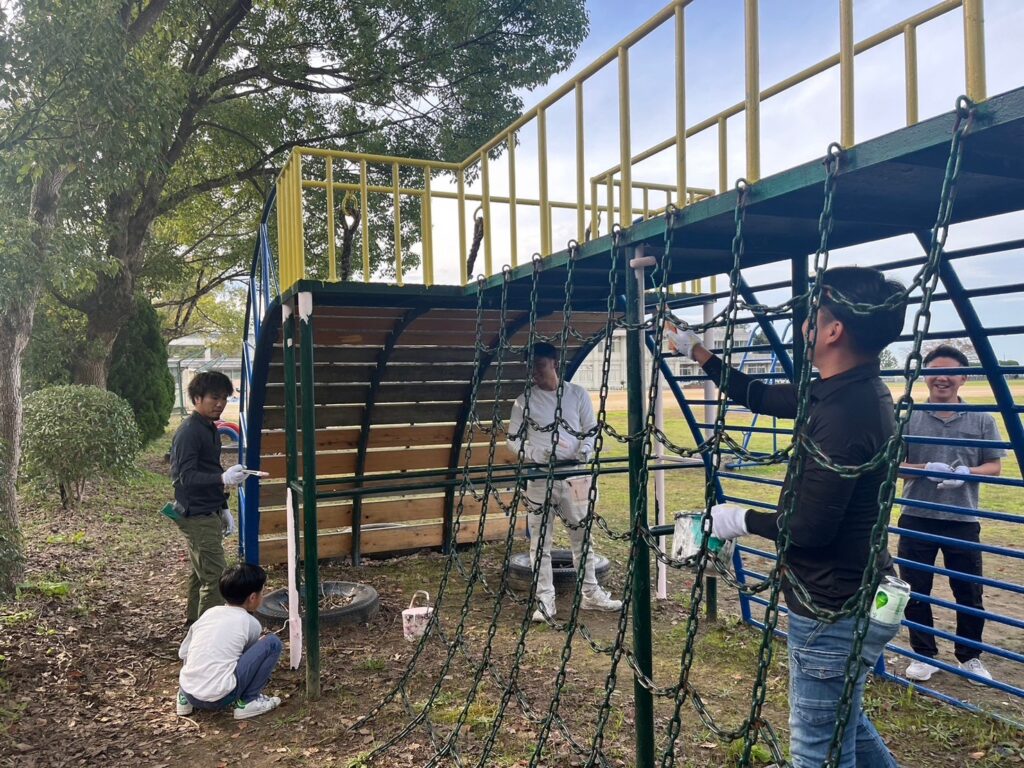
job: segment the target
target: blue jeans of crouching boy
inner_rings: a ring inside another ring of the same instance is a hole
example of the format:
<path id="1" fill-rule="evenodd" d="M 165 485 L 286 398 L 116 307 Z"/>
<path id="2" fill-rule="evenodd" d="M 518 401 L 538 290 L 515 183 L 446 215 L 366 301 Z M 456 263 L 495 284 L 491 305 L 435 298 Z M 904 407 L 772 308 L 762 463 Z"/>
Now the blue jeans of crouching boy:
<path id="1" fill-rule="evenodd" d="M 226 696 L 216 702 L 208 702 L 197 699 L 184 691 L 187 700 L 196 708 L 208 710 L 222 709 L 233 705 L 239 699 L 247 703 L 257 698 L 269 681 L 281 654 L 283 645 L 279 637 L 273 634 L 269 634 L 262 637 L 241 655 L 237 663 L 235 672 L 236 680 L 236 688 Z"/>
<path id="2" fill-rule="evenodd" d="M 793 768 L 820 768 L 827 758 L 843 690 L 848 656 L 853 644 L 854 618 L 845 618 L 829 624 L 790 613 L 788 642 L 791 751 Z M 854 689 L 848 724 L 843 736 L 840 768 L 898 768 L 897 764 L 874 727 L 862 711 L 862 699 L 868 670 L 874 666 L 885 646 L 896 634 L 899 625 L 887 625 L 871 620 L 861 651 L 861 662 Z"/>

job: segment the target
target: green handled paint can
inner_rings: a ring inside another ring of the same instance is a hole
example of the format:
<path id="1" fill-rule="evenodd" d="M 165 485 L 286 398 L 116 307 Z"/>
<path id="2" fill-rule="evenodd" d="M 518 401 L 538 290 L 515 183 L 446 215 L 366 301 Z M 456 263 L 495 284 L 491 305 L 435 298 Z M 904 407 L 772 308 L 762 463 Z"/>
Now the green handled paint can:
<path id="1" fill-rule="evenodd" d="M 910 585 L 906 582 L 892 576 L 886 576 L 880 584 L 875 595 L 870 614 L 872 619 L 882 624 L 895 625 L 899 624 L 903 617 L 906 606 L 910 599 Z"/>
<path id="2" fill-rule="evenodd" d="M 678 512 L 674 515 L 675 525 L 673 535 L 671 555 L 674 560 L 695 560 L 700 550 L 704 535 L 702 524 L 703 512 Z M 707 549 L 725 563 L 730 562 L 734 543 L 709 536 Z"/>

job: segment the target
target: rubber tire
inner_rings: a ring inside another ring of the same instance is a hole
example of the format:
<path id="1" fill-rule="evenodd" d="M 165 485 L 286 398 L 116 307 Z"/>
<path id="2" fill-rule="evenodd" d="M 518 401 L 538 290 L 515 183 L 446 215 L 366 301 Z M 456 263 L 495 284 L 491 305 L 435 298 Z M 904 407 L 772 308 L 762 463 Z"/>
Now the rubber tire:
<path id="1" fill-rule="evenodd" d="M 321 587 L 327 595 L 356 593 L 354 599 L 347 605 L 320 613 L 320 625 L 366 624 L 378 613 L 380 605 L 377 591 L 371 586 L 365 584 L 339 581 L 322 582 Z M 258 619 L 266 626 L 283 624 L 288 618 L 288 590 L 284 588 L 272 592 L 264 596 L 264 600 L 256 612 Z M 305 592 L 304 588 L 299 591 L 304 596 Z"/>
<path id="2" fill-rule="evenodd" d="M 576 571 L 573 565 L 571 549 L 551 549 L 553 581 L 556 592 L 567 592 L 575 589 Z M 509 582 L 513 589 L 527 591 L 532 581 L 532 563 L 529 552 L 512 554 L 509 564 Z M 598 583 L 603 584 L 610 569 L 610 563 L 607 557 L 591 552 L 589 557 L 594 558 L 596 576 Z"/>

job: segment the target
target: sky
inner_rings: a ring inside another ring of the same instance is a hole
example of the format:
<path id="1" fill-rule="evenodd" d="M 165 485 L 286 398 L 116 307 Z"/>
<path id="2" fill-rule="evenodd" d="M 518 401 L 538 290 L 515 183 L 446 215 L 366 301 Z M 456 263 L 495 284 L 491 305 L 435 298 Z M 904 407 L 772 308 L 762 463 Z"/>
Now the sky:
<path id="1" fill-rule="evenodd" d="M 686 123 L 692 125 L 744 99 L 743 0 L 695 0 L 686 8 Z M 839 139 L 838 68 L 832 68 L 790 91 L 761 103 L 761 169 L 763 177 L 823 155 L 829 143 Z M 760 84 L 763 89 L 839 51 L 838 0 L 760 0 Z M 674 31 L 668 22 L 630 50 L 630 101 L 631 147 L 633 154 L 674 135 Z M 904 49 L 899 37 L 855 58 L 855 106 L 857 143 L 905 126 Z M 956 10 L 919 28 L 917 40 L 921 120 L 949 110 L 964 89 L 962 11 Z M 546 86 L 520 95 L 529 109 L 665 6 L 665 2 L 593 0 L 587 3 L 591 29 L 569 71 L 554 76 Z M 613 63 L 584 84 L 585 174 L 589 178 L 619 162 L 618 74 Z M 1017 54 L 1024 33 L 1024 3 L 1019 0 L 985 0 L 988 93 L 993 95 L 1024 84 Z M 547 110 L 549 196 L 553 200 L 575 201 L 576 155 L 573 99 L 571 94 Z M 440 201 L 433 204 L 433 236 L 437 282 L 457 282 L 458 231 L 456 203 Z M 856 0 L 854 34 L 858 41 L 935 4 L 927 0 Z M 1015 214 L 953 227 L 946 247 L 957 248 L 1024 237 L 1024 216 Z M 831 264 L 869 264 L 921 254 L 920 247 L 911 236 L 832 252 Z M 715 130 L 688 140 L 688 185 L 713 188 L 718 186 L 718 144 Z M 519 199 L 539 197 L 536 121 L 523 126 L 516 149 L 516 189 Z M 962 280 L 968 288 L 1001 283 L 1020 260 L 1021 252 L 958 261 Z M 539 248 L 539 220 L 535 206 L 518 206 L 517 256 L 520 264 Z M 977 307 L 984 325 L 1019 324 L 1020 295 L 982 301 Z M 510 261 L 511 249 L 507 206 L 493 205 L 491 229 L 495 269 Z M 741 114 L 728 120 L 728 166 L 730 185 L 745 169 L 744 119 Z M 633 179 L 675 183 L 672 149 L 633 168 Z M 576 234 L 575 212 L 554 210 L 553 245 L 557 252 Z M 995 337 L 992 342 L 999 357 L 1024 360 L 1024 337 Z M 491 195 L 508 194 L 508 163 L 506 154 L 491 163 Z M 788 276 L 787 264 L 753 269 L 746 277 L 752 285 Z M 959 329 L 959 322 L 950 306 L 937 306 L 931 329 Z M 761 296 L 768 304 L 785 298 L 779 293 Z M 908 281 L 912 273 L 905 270 L 894 275 Z M 664 205 L 664 199 L 652 197 L 652 205 Z"/>

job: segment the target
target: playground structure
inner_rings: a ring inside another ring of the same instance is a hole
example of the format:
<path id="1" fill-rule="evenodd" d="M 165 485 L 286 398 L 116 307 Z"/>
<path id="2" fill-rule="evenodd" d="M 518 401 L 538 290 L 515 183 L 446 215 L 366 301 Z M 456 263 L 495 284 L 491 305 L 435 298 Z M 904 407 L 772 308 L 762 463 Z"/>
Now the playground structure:
<path id="1" fill-rule="evenodd" d="M 935 18 L 963 9 L 965 90 L 973 106 L 951 222 L 966 222 L 1024 209 L 1024 90 L 986 97 L 981 1 L 944 2 L 857 43 L 853 37 L 853 2 L 840 2 L 840 53 L 763 90 L 758 83 L 758 2 L 745 0 L 746 98 L 735 106 L 690 125 L 685 115 L 685 2 L 675 2 L 460 164 L 307 149 L 294 150 L 266 207 L 254 255 L 244 365 L 241 456 L 248 467 L 265 469 L 284 483 L 248 481 L 241 497 L 242 553 L 248 561 L 284 561 L 285 492 L 293 491 L 306 581 L 316 584 L 318 559 L 439 546 L 457 557 L 455 543 L 507 539 L 514 516 L 493 512 L 514 505 L 516 480 L 524 468 L 495 447 L 494 430 L 525 383 L 525 364 L 505 351 L 546 336 L 563 343 L 566 379 L 616 324 L 626 324 L 631 357 L 629 389 L 631 501 L 645 498 L 644 428 L 642 343 L 653 353 L 698 446 L 708 431 L 789 437 L 787 431 L 699 413 L 718 400 L 687 397 L 685 376 L 673 375 L 657 343 L 659 301 L 678 315 L 721 299 L 742 300 L 748 311 L 717 323 L 757 322 L 782 370 L 763 377 L 794 380 L 805 367 L 802 338 L 783 344 L 782 326 L 799 327 L 805 316 L 810 258 L 822 245 L 819 223 L 827 167 L 817 158 L 761 179 L 759 116 L 762 102 L 838 66 L 841 145 L 833 177 L 838 190 L 826 245 L 834 250 L 911 234 L 920 240 L 923 254 L 871 265 L 895 272 L 925 268 L 954 127 L 967 117 L 954 112 L 918 120 L 916 31 Z M 1019 406 L 1006 379 L 1023 368 L 999 363 L 991 339 L 1024 334 L 1024 325 L 994 325 L 979 300 L 1020 297 L 1024 284 L 1003 281 L 973 288 L 958 265 L 1023 248 L 1022 240 L 942 251 L 934 265 L 942 290 L 911 301 L 944 307 L 945 327 L 914 329 L 903 340 L 968 339 L 980 361 L 966 373 L 986 378 L 995 403 L 970 407 L 998 414 L 1008 456 L 1002 477 L 982 479 L 986 486 L 1020 488 L 1024 445 Z M 675 42 L 675 135 L 637 153 L 631 142 L 629 51 L 661 25 L 671 26 Z M 906 128 L 857 143 L 853 87 L 855 56 L 900 37 L 906 49 Z M 620 161 L 591 171 L 585 144 L 584 84 L 608 65 L 618 66 Z M 643 722 L 652 691 L 644 684 L 644 630 L 650 631 L 648 559 L 638 558 L 632 577 L 638 765 L 653 765 L 654 730 Z M 547 114 L 570 95 L 574 108 L 576 163 L 574 199 L 553 198 L 548 180 Z M 715 471 L 706 452 L 702 461 L 675 463 L 682 472 L 705 467 L 718 499 L 772 509 L 750 489 L 782 483 L 733 466 Z M 372 283 L 371 244 L 369 201 L 374 194 L 391 196 L 395 284 Z M 346 194 L 360 200 L 361 283 L 338 283 L 336 216 L 344 216 Z M 718 138 L 718 189 L 688 185 L 687 142 L 712 129 Z M 403 267 L 402 199 L 419 201 L 421 284 L 407 285 Z M 1008 631 L 1004 642 L 982 644 L 985 651 L 1020 671 L 1020 616 L 986 610 L 985 618 Z M 729 190 L 727 140 L 728 121 L 744 115 L 745 185 Z M 776 558 L 771 551 L 739 546 L 734 563 L 739 582 L 758 583 Z M 483 278 L 474 283 L 466 275 L 468 219 L 478 205 L 483 219 Z M 537 194 L 523 195 L 521 134 L 531 122 L 537 128 Z M 743 214 L 742 261 L 727 290 L 701 293 L 697 281 L 730 272 L 736 255 L 737 211 Z M 317 609 L 312 604 L 306 612 L 308 689 L 318 693 Z M 437 248 L 441 206 L 455 205 L 457 249 Z M 667 153 L 675 183 L 641 180 L 642 164 Z M 661 290 L 648 292 L 635 281 L 630 259 L 654 257 L 647 279 Z M 742 595 L 743 618 L 755 626 L 765 624 L 753 612 L 770 601 L 756 594 Z M 1024 559 L 1019 548 L 980 544 L 987 561 Z M 763 266 L 788 266 L 788 278 L 758 283 L 745 279 Z M 1020 583 L 977 576 L 985 586 L 1011 595 L 1024 593 Z M 982 519 L 1021 525 L 1019 512 L 982 509 Z M 325 209 L 326 230 L 307 229 L 307 209 Z M 640 504 L 634 511 L 637 529 L 661 534 Z M 1020 698 L 1024 691 L 1006 675 L 988 685 Z M 577 242 L 555 253 L 554 233 L 568 227 Z M 507 158 L 504 190 L 496 191 L 494 157 Z M 534 242 L 540 256 L 522 264 L 519 245 Z M 518 227 L 525 210 L 538 215 L 534 232 Z M 956 606 L 935 596 L 926 599 L 941 610 Z M 436 280 L 439 273 L 458 274 L 456 285 Z M 758 349 L 749 343 L 729 345 L 731 353 Z M 597 468 L 599 474 L 626 469 L 611 462 Z M 914 658 L 898 641 L 890 650 Z M 508 234 L 507 250 L 496 242 L 502 231 Z M 767 298 L 775 311 L 755 311 Z M 466 490 L 482 483 L 482 499 Z M 893 535 L 921 535 L 891 527 Z"/>

